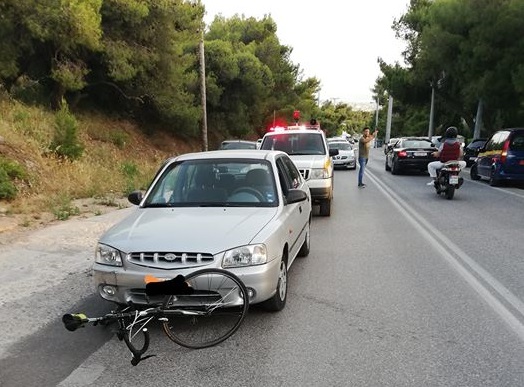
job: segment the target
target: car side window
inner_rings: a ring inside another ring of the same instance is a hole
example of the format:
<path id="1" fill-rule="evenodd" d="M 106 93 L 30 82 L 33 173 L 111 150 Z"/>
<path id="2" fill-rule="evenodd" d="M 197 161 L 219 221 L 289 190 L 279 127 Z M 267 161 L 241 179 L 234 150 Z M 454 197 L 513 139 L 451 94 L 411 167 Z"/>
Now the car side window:
<path id="1" fill-rule="evenodd" d="M 284 195 L 287 195 L 289 189 L 295 188 L 293 184 L 297 184 L 296 179 L 293 179 L 292 174 L 289 169 L 289 165 L 285 162 L 287 158 L 283 157 L 279 157 L 276 161 L 281 188 Z M 290 159 L 287 160 L 291 161 L 294 168 L 294 165 Z"/>
<path id="2" fill-rule="evenodd" d="M 495 135 L 486 143 L 485 148 L 486 151 L 490 151 L 494 149 L 494 143 L 495 137 L 498 135 Z"/>
<path id="3" fill-rule="evenodd" d="M 301 178 L 300 172 L 298 170 L 296 166 L 290 158 L 286 157 L 282 157 L 282 160 L 291 184 L 291 188 L 296 188 L 300 186 Z"/>

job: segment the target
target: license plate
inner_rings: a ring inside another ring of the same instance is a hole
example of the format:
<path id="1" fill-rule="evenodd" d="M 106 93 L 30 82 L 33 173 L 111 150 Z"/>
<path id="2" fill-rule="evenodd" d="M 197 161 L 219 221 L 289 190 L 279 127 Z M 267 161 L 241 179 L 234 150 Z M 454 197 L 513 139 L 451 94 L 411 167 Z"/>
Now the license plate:
<path id="1" fill-rule="evenodd" d="M 426 156 L 426 152 L 414 152 L 414 156 L 418 157 L 422 157 Z"/>
<path id="2" fill-rule="evenodd" d="M 449 177 L 449 183 L 452 184 L 458 184 L 459 179 L 458 176 L 454 175 L 453 175 Z"/>

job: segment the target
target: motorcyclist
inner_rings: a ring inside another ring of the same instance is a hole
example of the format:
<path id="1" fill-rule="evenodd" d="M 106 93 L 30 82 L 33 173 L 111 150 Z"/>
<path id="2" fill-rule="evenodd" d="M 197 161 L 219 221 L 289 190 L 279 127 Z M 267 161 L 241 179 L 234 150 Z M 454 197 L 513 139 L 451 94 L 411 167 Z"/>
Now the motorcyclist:
<path id="1" fill-rule="evenodd" d="M 445 162 L 453 160 L 457 160 L 461 169 L 466 168 L 466 162 L 462 160 L 463 152 L 460 142 L 457 139 L 458 131 L 456 127 L 452 126 L 446 129 L 445 136 L 445 140 L 441 144 L 437 152 L 433 152 L 433 156 L 439 160 L 431 162 L 427 165 L 428 172 L 433 181 L 427 183 L 428 186 L 433 185 L 437 177 L 437 170 L 443 167 Z"/>

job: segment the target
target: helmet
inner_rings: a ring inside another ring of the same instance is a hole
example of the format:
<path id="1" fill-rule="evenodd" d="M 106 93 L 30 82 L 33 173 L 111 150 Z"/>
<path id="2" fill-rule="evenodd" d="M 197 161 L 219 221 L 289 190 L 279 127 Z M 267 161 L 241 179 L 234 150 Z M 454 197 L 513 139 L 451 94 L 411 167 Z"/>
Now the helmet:
<path id="1" fill-rule="evenodd" d="M 447 138 L 456 138 L 458 134 L 458 131 L 456 127 L 452 126 L 446 129 L 445 136 Z"/>

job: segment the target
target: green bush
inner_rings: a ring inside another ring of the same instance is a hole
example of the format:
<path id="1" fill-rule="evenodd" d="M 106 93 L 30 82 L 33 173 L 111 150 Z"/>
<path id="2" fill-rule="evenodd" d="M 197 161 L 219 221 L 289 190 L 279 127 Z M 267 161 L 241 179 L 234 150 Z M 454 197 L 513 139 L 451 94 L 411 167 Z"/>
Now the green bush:
<path id="1" fill-rule="evenodd" d="M 58 195 L 50 199 L 50 204 L 51 210 L 57 220 L 67 220 L 70 216 L 79 215 L 81 210 L 77 207 L 72 205 L 71 198 L 67 195 Z"/>
<path id="2" fill-rule="evenodd" d="M 55 132 L 53 140 L 51 144 L 51 150 L 60 157 L 72 160 L 76 160 L 82 156 L 84 149 L 83 145 L 79 141 L 77 133 L 78 125 L 76 118 L 70 113 L 66 103 L 64 102 L 60 110 L 56 113 L 55 120 Z"/>
<path id="3" fill-rule="evenodd" d="M 18 192 L 16 187 L 13 182 L 16 179 L 22 179 L 26 177 L 26 173 L 24 169 L 17 163 L 13 161 L 8 160 L 4 158 L 0 157 L 0 199 L 11 200 L 15 198 Z"/>
<path id="4" fill-rule="evenodd" d="M 139 170 L 136 164 L 132 162 L 124 162 L 121 166 L 122 172 L 126 180 L 126 185 L 124 191 L 126 195 L 130 193 L 136 189 L 136 181 L 139 174 Z"/>

